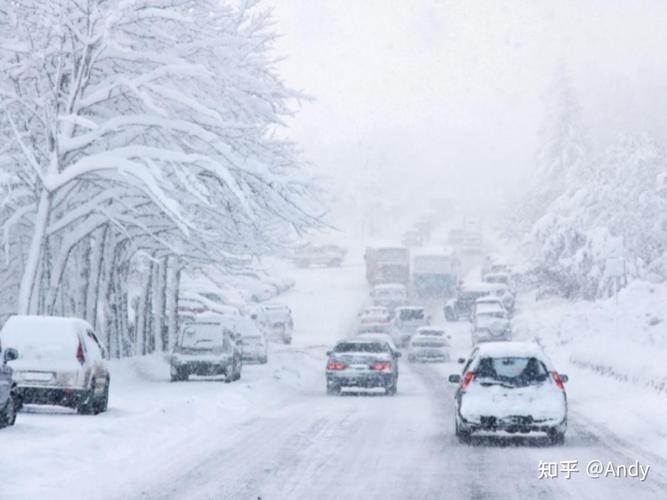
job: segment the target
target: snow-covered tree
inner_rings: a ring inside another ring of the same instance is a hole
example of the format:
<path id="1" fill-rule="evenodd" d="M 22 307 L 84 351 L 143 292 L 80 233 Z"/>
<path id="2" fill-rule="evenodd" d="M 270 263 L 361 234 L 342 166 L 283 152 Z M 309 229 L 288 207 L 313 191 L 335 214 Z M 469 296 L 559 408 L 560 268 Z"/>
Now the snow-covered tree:
<path id="1" fill-rule="evenodd" d="M 3 196 L 0 207 L 4 264 L 0 269 L 18 295 L 17 312 L 76 314 L 93 321 L 100 317 L 115 331 L 127 331 L 127 279 L 137 256 L 145 255 L 157 268 L 144 285 L 166 287 L 169 265 L 181 267 L 191 259 L 224 262 L 240 255 L 266 252 L 275 244 L 279 226 L 309 227 L 317 223 L 309 196 L 309 181 L 300 174 L 296 146 L 275 133 L 292 111 L 290 103 L 302 96 L 284 86 L 277 73 L 271 51 L 274 34 L 269 30 L 270 14 L 250 1 L 237 6 L 217 0 L 20 0 L 0 2 L 0 190 Z M 155 293 L 158 309 L 174 302 Z M 118 353 L 122 339 L 116 339 Z"/>

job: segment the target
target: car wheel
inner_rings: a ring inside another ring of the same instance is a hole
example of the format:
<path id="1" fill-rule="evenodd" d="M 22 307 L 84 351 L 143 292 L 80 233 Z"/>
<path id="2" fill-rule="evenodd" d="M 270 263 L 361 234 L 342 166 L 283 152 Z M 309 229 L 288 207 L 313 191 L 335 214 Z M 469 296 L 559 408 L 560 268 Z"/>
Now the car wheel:
<path id="1" fill-rule="evenodd" d="M 552 445 L 563 445 L 565 441 L 565 434 L 566 433 L 555 430 L 553 430 L 548 433 L 549 440 Z"/>
<path id="2" fill-rule="evenodd" d="M 179 367 L 175 368 L 172 368 L 170 372 L 170 378 L 171 382 L 184 381 L 188 379 L 189 375 L 183 368 Z"/>
<path id="3" fill-rule="evenodd" d="M 341 391 L 341 389 L 339 385 L 335 384 L 331 384 L 327 383 L 327 390 L 326 388 L 327 395 L 340 395 Z"/>
<path id="4" fill-rule="evenodd" d="M 4 407 L 0 413 L 0 428 L 9 426 L 14 425 L 16 418 L 16 403 L 14 398 L 11 394 L 7 399 L 7 401 Z"/>
<path id="5" fill-rule="evenodd" d="M 385 386 L 385 395 L 390 396 L 394 396 L 397 392 L 397 381 L 396 379 L 392 379 L 392 380 L 389 384 Z"/>
<path id="6" fill-rule="evenodd" d="M 100 397 L 98 401 L 95 402 L 95 414 L 106 412 L 108 408 L 109 393 L 110 385 L 110 379 L 107 379 L 103 393 L 102 397 Z"/>
<path id="7" fill-rule="evenodd" d="M 86 393 L 83 398 L 79 403 L 76 408 L 78 414 L 83 415 L 90 415 L 94 414 L 95 409 L 94 392 L 95 382 L 95 378 L 91 382 L 91 387 Z"/>

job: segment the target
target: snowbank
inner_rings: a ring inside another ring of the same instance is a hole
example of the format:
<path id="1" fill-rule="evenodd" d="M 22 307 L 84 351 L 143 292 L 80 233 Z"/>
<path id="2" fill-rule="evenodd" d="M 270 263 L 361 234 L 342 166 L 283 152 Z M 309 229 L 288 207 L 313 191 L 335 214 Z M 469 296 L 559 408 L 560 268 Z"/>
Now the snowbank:
<path id="1" fill-rule="evenodd" d="M 573 303 L 556 299 L 542 302 L 534 302 L 528 297 L 523 297 L 520 314 L 515 318 L 514 329 L 518 337 L 534 338 L 546 347 L 568 355 L 569 361 L 576 366 L 610 376 L 622 381 L 644 386 L 667 395 L 667 309 L 667 286 L 635 281 L 620 292 L 617 305 L 614 298 L 602 301 Z"/>

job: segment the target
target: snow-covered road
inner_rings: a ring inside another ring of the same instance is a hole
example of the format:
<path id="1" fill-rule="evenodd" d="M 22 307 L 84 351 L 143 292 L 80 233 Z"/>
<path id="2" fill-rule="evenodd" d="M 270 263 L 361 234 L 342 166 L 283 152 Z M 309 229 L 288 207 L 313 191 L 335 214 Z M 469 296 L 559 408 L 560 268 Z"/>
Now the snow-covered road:
<path id="1" fill-rule="evenodd" d="M 294 310 L 296 329 L 293 346 L 273 348 L 268 366 L 246 366 L 241 383 L 227 384 L 209 380 L 170 384 L 161 359 L 123 361 L 114 365 L 110 412 L 96 417 L 43 411 L 20 414 L 16 427 L 3 430 L 0 436 L 4 453 L 0 455 L 1 498 L 81 499 L 85 498 L 212 499 L 419 499 L 426 498 L 507 499 L 548 498 L 597 499 L 664 499 L 667 494 L 667 466 L 664 460 L 614 437 L 608 430 L 592 426 L 590 416 L 572 399 L 566 446 L 551 447 L 540 441 L 510 440 L 499 444 L 477 439 L 472 446 L 460 445 L 453 435 L 453 387 L 447 383 L 446 376 L 459 370 L 455 363 L 413 365 L 402 359 L 398 396 L 347 395 L 327 398 L 324 391 L 325 351 L 338 339 L 350 334 L 357 312 L 368 296 L 362 268 L 357 265 L 341 269 L 296 270 L 297 287 L 283 298 Z M 627 465 L 637 460 L 651 467 L 647 480 L 606 478 L 594 480 L 585 476 L 585 464 L 594 459 Z M 538 463 L 577 460 L 580 471 L 571 478 L 538 479 Z M 454 336 L 455 357 L 465 355 L 470 346 L 467 322 L 447 325 Z M 438 321 L 443 313 L 435 307 L 433 314 Z M 571 385 L 586 381 L 573 379 Z"/>

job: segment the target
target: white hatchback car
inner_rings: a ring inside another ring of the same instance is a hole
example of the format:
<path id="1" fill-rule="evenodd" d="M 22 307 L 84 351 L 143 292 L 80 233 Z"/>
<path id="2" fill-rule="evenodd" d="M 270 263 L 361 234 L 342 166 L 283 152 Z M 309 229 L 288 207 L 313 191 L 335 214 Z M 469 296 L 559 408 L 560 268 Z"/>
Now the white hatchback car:
<path id="1" fill-rule="evenodd" d="M 38 316 L 12 316 L 5 324 L 0 335 L 3 348 L 13 348 L 18 352 L 18 358 L 8 363 L 12 367 L 18 392 L 19 407 L 23 404 L 45 404 L 67 406 L 75 409 L 82 414 L 96 414 L 107 410 L 110 384 L 110 375 L 103 358 L 103 349 L 90 324 L 81 319 L 73 318 Z"/>
<path id="2" fill-rule="evenodd" d="M 549 359 L 537 344 L 524 342 L 489 342 L 475 347 L 468 360 L 459 360 L 465 363 L 461 375 L 449 375 L 449 381 L 458 385 L 455 397 L 455 432 L 461 442 L 468 443 L 473 433 L 510 434 L 528 435 L 532 433 L 545 433 L 553 444 L 563 443 L 567 425 L 567 399 L 564 384 L 569 377 L 558 373 Z"/>

